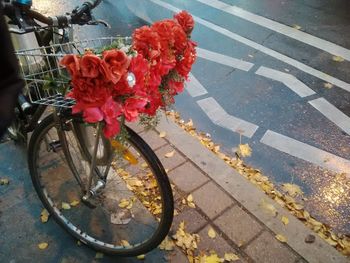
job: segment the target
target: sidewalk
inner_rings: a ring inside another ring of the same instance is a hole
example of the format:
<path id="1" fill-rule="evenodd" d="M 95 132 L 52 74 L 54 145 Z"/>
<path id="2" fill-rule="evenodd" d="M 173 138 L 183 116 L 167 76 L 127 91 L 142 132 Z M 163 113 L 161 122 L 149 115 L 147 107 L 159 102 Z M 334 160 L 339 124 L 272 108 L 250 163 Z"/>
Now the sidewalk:
<path id="1" fill-rule="evenodd" d="M 285 263 L 292 262 L 349 262 L 346 258 L 308 229 L 304 225 L 226 164 L 175 124 L 163 118 L 156 131 L 145 132 L 135 127 L 140 134 L 151 146 L 161 160 L 175 186 L 175 195 L 177 215 L 175 216 L 171 234 L 175 233 L 181 220 L 185 222 L 187 232 L 198 233 L 201 239 L 198 245 L 198 251 L 215 251 L 221 258 L 226 253 L 236 253 L 241 260 L 234 262 L 281 262 Z M 13 263 L 28 262 L 141 262 L 135 258 L 116 258 L 106 256 L 102 259 L 94 259 L 96 252 L 84 246 L 78 247 L 75 241 L 51 220 L 43 225 L 38 218 L 42 207 L 32 186 L 26 166 L 25 152 L 10 142 L 0 145 L 0 177 L 10 178 L 10 186 L 0 186 L 0 261 Z M 144 262 L 168 262 L 183 263 L 188 262 L 187 257 L 177 248 L 170 253 L 157 249 L 146 255 Z M 273 216 L 260 208 L 262 202 L 273 205 L 277 210 L 277 216 Z M 192 194 L 196 209 L 181 205 L 182 199 L 186 197 Z M 50 241 L 50 247 L 44 251 L 37 250 L 37 244 L 45 239 Z M 316 238 L 314 243 L 305 243 L 305 237 L 312 233 Z M 277 233 L 287 238 L 287 243 L 282 243 L 275 238 Z M 210 228 L 215 229 L 216 237 L 212 239 L 207 235 Z M 289 224 L 285 225 L 280 221 L 282 216 L 289 217 Z M 166 159 L 165 154 L 175 150 L 174 156 Z M 166 132 L 166 138 L 158 137 L 161 130 Z"/>

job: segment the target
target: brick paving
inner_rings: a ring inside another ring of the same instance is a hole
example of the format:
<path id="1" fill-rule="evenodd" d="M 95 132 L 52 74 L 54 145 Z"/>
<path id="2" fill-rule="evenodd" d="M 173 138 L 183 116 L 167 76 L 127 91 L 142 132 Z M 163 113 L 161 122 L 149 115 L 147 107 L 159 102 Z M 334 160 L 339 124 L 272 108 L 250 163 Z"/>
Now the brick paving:
<path id="1" fill-rule="evenodd" d="M 284 263 L 295 262 L 347 262 L 346 258 L 342 256 L 327 244 L 317 239 L 315 245 L 305 244 L 299 239 L 309 232 L 301 223 L 289 216 L 292 228 L 282 233 L 288 237 L 288 243 L 281 243 L 275 237 L 277 230 L 286 228 L 278 219 L 266 217 L 258 208 L 258 203 L 263 195 L 231 169 L 227 169 L 222 162 L 210 153 L 190 136 L 185 134 L 167 122 L 163 122 L 159 127 L 167 132 L 166 138 L 160 138 L 158 132 L 154 131 L 145 132 L 138 126 L 133 127 L 147 142 L 156 153 L 164 166 L 174 187 L 175 208 L 178 213 L 175 217 L 170 234 L 175 233 L 180 222 L 185 221 L 187 232 L 200 234 L 201 240 L 198 245 L 198 251 L 209 253 L 214 250 L 219 256 L 223 257 L 225 253 L 236 253 L 239 257 L 239 262 Z M 0 188 L 0 211 L 0 231 L 6 238 L 6 242 L 0 237 L 0 262 L 9 262 L 14 263 L 29 262 L 115 262 L 116 258 L 106 257 L 99 260 L 94 259 L 95 252 L 86 247 L 78 248 L 73 240 L 51 220 L 43 228 L 37 218 L 40 213 L 41 205 L 37 199 L 29 180 L 29 176 L 23 167 L 17 167 L 17 162 L 5 155 L 16 155 L 16 147 L 10 143 L 0 145 L 0 159 L 3 163 L 0 167 L 0 176 L 14 174 L 11 184 L 7 190 Z M 168 262 L 183 263 L 188 262 L 186 255 L 177 247 L 174 251 L 166 253 L 157 249 L 147 254 L 145 262 Z M 44 253 L 35 247 L 36 241 L 47 237 L 55 244 L 50 253 Z M 197 208 L 191 208 L 180 202 L 191 193 Z M 213 240 L 207 234 L 210 227 L 216 231 L 216 236 Z M 120 259 L 116 262 L 138 262 L 136 258 Z M 166 158 L 165 154 L 174 151 L 174 155 L 170 158 Z M 22 162 L 25 162 L 25 155 L 21 154 Z M 16 253 L 5 255 L 16 249 Z M 280 210 L 282 215 L 289 212 Z M 8 166 L 14 169 L 8 170 Z"/>

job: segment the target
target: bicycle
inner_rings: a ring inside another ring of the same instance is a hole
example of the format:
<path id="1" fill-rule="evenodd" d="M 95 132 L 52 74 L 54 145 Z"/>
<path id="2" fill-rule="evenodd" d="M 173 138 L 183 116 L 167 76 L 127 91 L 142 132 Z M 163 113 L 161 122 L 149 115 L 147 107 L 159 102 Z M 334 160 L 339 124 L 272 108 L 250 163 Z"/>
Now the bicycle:
<path id="1" fill-rule="evenodd" d="M 53 39 L 51 32 L 68 27 L 73 24 L 97 24 L 92 19 L 91 12 L 102 0 L 96 0 L 91 2 L 86 2 L 70 14 L 51 18 L 46 17 L 26 6 L 25 15 L 26 22 L 31 21 L 32 26 L 23 26 L 20 33 L 37 32 L 49 29 L 49 34 L 37 34 L 38 39 L 46 44 L 38 48 L 27 50 L 18 50 L 16 53 L 19 59 L 23 76 L 26 82 L 26 94 L 31 104 L 36 105 L 36 117 L 31 120 L 35 123 L 28 147 L 28 166 L 34 187 L 40 199 L 50 216 L 71 235 L 92 248 L 107 254 L 126 256 L 133 256 L 145 253 L 157 247 L 168 234 L 172 222 L 174 208 L 172 190 L 165 169 L 153 151 L 139 135 L 126 125 L 127 136 L 124 143 L 114 140 L 108 140 L 101 133 L 101 124 L 87 126 L 80 115 L 72 114 L 71 108 L 74 104 L 74 100 L 65 98 L 62 93 L 47 87 L 47 83 L 59 86 L 64 89 L 70 84 L 65 78 L 65 71 L 59 64 L 59 60 L 67 53 L 81 53 L 86 48 L 96 48 L 113 43 L 117 40 L 126 43 L 131 40 L 127 38 L 103 38 L 91 40 L 66 42 L 61 34 L 61 42 L 48 45 Z M 7 10 L 24 7 L 12 4 L 8 4 Z M 48 26 L 38 26 L 33 19 L 40 21 Z M 34 59 L 35 63 L 25 63 Z M 37 123 L 40 117 L 44 119 Z M 39 39 L 44 35 L 45 39 Z"/>

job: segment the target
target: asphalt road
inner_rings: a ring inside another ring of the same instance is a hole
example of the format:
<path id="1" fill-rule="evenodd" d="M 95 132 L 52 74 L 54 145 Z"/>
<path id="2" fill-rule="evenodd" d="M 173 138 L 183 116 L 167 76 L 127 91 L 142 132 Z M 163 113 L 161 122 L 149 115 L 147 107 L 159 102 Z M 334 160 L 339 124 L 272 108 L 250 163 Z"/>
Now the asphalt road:
<path id="1" fill-rule="evenodd" d="M 246 159 L 247 163 L 260 169 L 278 186 L 284 183 L 294 183 L 301 186 L 306 198 L 306 207 L 311 214 L 340 232 L 350 234 L 350 191 L 349 176 L 338 176 L 350 171 L 350 73 L 350 17 L 347 0 L 312 0 L 308 1 L 296 0 L 236 0 L 224 0 L 220 1 L 196 0 L 191 1 L 179 0 L 128 0 L 114 1 L 105 1 L 95 12 L 95 16 L 109 22 L 113 28 L 109 29 L 98 27 L 80 28 L 76 30 L 76 38 L 92 38 L 109 35 L 130 35 L 134 28 L 161 19 L 171 17 L 176 10 L 186 9 L 195 16 L 196 22 L 193 38 L 200 48 L 199 57 L 192 71 L 193 76 L 187 90 L 177 98 L 175 107 L 185 119 L 191 118 L 198 129 L 210 133 L 215 141 L 223 145 L 223 150 L 229 153 L 240 143 L 249 143 L 253 150 L 252 156 Z M 34 2 L 37 8 L 51 14 L 56 14 L 63 10 L 69 10 L 82 1 L 56 1 L 43 0 Z"/>

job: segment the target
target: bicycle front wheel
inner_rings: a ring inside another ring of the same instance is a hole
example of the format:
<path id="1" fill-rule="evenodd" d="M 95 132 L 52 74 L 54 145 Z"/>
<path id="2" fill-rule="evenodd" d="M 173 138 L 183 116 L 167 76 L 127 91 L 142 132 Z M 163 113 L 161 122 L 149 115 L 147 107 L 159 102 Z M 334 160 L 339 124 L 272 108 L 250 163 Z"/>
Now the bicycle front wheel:
<path id="1" fill-rule="evenodd" d="M 156 155 L 140 136 L 128 128 L 129 137 L 126 143 L 118 146 L 118 152 L 111 161 L 112 167 L 106 173 L 107 166 L 97 166 L 93 185 L 100 183 L 105 171 L 107 176 L 104 185 L 91 199 L 88 204 L 81 199 L 86 193 L 86 184 L 88 180 L 89 168 L 89 162 L 83 152 L 82 148 L 74 130 L 76 120 L 68 118 L 63 125 L 56 125 L 52 114 L 44 119 L 34 131 L 29 144 L 28 163 L 31 176 L 34 186 L 41 200 L 51 216 L 67 231 L 82 242 L 99 251 L 109 254 L 115 254 L 123 256 L 133 256 L 145 253 L 158 246 L 168 233 L 172 222 L 174 208 L 172 190 L 164 169 Z M 57 126 L 63 127 L 62 131 Z"/>

